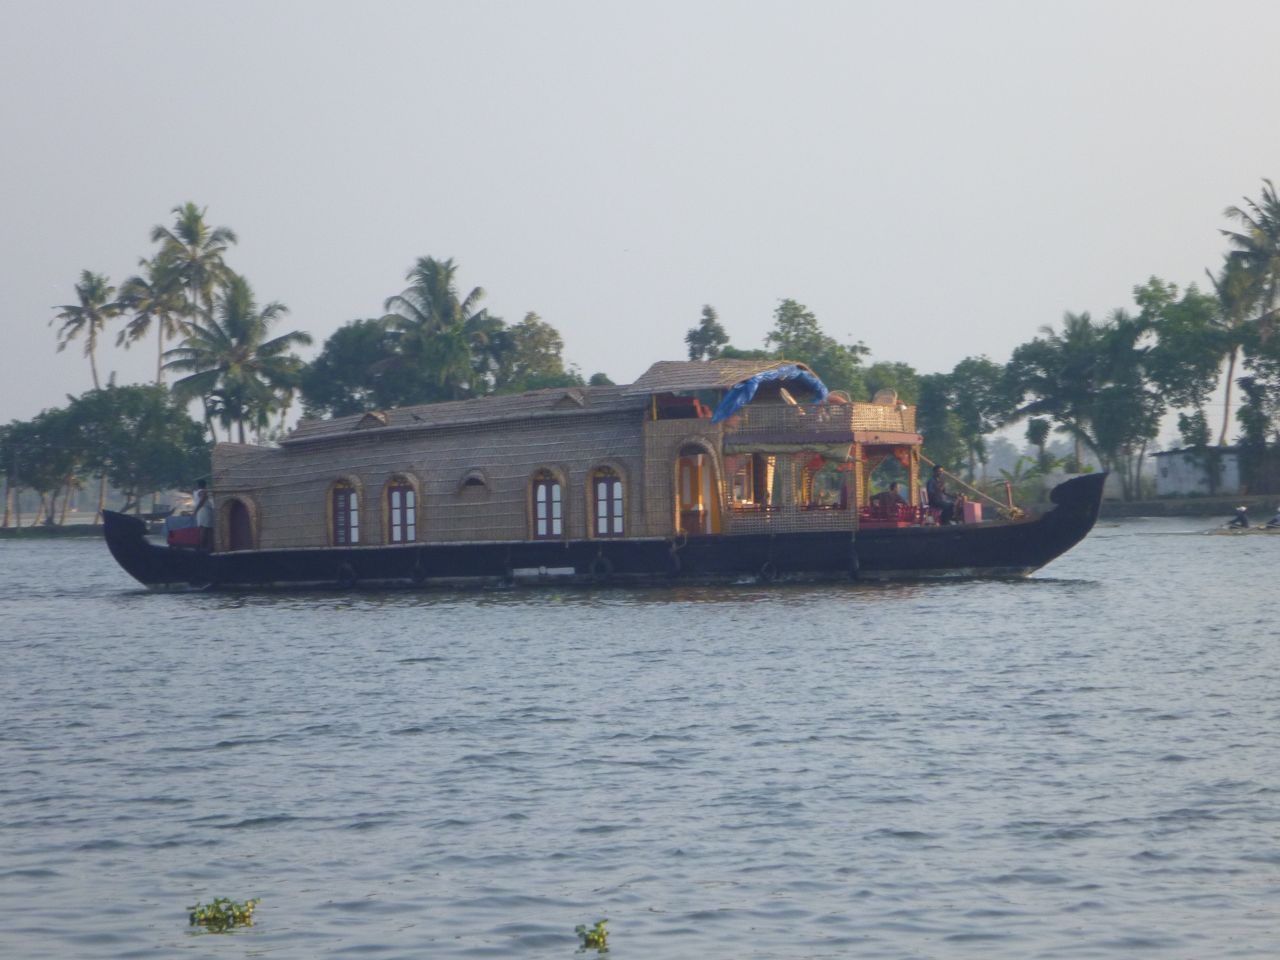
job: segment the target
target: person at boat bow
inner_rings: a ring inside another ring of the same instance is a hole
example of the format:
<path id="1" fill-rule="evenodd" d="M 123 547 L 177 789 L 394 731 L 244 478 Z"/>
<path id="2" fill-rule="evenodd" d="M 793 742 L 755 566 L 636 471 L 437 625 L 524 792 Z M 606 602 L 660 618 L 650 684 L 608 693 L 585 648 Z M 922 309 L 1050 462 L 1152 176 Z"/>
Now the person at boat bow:
<path id="1" fill-rule="evenodd" d="M 1236 508 L 1235 514 L 1227 526 L 1233 528 L 1248 528 L 1249 524 L 1246 507 L 1242 505 Z"/>
<path id="2" fill-rule="evenodd" d="M 211 551 L 213 547 L 213 536 L 214 514 L 212 498 L 206 480 L 202 479 L 197 482 L 197 488 L 193 495 L 193 509 L 196 525 L 200 531 L 200 546 L 202 550 Z"/>

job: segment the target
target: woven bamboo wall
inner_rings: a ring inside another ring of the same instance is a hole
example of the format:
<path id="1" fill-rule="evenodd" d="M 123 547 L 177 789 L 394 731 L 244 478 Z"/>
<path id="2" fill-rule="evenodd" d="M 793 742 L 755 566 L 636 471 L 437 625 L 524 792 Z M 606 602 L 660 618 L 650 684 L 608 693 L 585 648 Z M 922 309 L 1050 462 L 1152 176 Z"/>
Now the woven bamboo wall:
<path id="1" fill-rule="evenodd" d="M 731 511 L 728 533 L 737 534 L 784 533 L 817 531 L 852 530 L 856 527 L 857 511 L 852 509 L 838 510 L 807 510 L 792 508 L 781 508 L 768 511 Z"/>
<path id="2" fill-rule="evenodd" d="M 676 462 L 683 447 L 696 447 L 708 454 L 715 470 L 717 507 L 724 534 L 849 529 L 856 524 L 856 510 L 813 510 L 795 507 L 794 456 L 779 455 L 786 498 L 771 511 L 733 511 L 728 503 L 722 442 L 727 434 L 743 442 L 752 434 L 790 433 L 802 445 L 806 435 L 818 440 L 825 430 L 880 429 L 912 432 L 915 411 L 874 404 L 821 407 L 821 418 L 808 408 L 764 404 L 749 408 L 725 426 L 700 419 L 646 420 L 637 409 L 593 415 L 438 427 L 429 430 L 386 433 L 366 429 L 322 442 L 297 443 L 282 449 L 220 445 L 215 452 L 214 494 L 219 503 L 236 496 L 248 503 L 259 549 L 329 546 L 330 537 L 330 493 L 336 480 L 352 482 L 360 498 L 360 546 L 380 546 L 386 539 L 385 487 L 395 476 L 407 478 L 417 491 L 417 540 L 425 542 L 520 540 L 531 537 L 529 489 L 535 471 L 550 470 L 562 483 L 564 537 L 578 540 L 590 535 L 589 475 L 596 467 L 610 466 L 623 477 L 626 536 L 671 536 L 676 526 L 674 487 Z M 855 470 L 852 504 L 865 501 L 865 478 Z M 484 487 L 463 486 L 469 473 L 484 477 Z"/>
<path id="3" fill-rule="evenodd" d="M 724 463 L 720 452 L 722 431 L 720 425 L 705 419 L 671 419 L 644 422 L 644 459 L 647 481 L 644 491 L 645 534 L 651 536 L 670 536 L 675 529 L 675 467 L 681 448 L 688 446 L 699 447 L 712 456 L 717 480 L 720 506 L 723 513 Z"/>
<path id="4" fill-rule="evenodd" d="M 749 405 L 725 422 L 725 434 L 733 434 L 745 440 L 755 433 L 771 435 L 792 434 L 799 440 L 808 435 L 878 430 L 911 433 L 915 433 L 915 408 L 909 406 L 904 409 L 882 404 L 855 403 L 813 405 L 761 404 Z"/>
<path id="5" fill-rule="evenodd" d="M 360 432 L 341 439 L 277 449 L 215 451 L 214 496 L 219 502 L 235 495 L 252 503 L 258 525 L 257 540 L 259 548 L 319 547 L 329 545 L 329 494 L 335 480 L 351 480 L 360 492 L 360 545 L 379 545 L 383 539 L 384 487 L 393 476 L 406 476 L 418 489 L 417 536 L 420 541 L 517 540 L 530 536 L 528 497 L 532 475 L 541 468 L 553 472 L 563 484 L 565 537 L 580 538 L 588 535 L 587 478 L 596 466 L 611 466 L 623 476 L 625 528 L 632 536 L 646 528 L 644 444 L 638 412 L 591 416 L 457 427 L 379 437 L 376 432 Z M 463 487 L 464 477 L 478 470 L 488 482 L 484 488 Z"/>

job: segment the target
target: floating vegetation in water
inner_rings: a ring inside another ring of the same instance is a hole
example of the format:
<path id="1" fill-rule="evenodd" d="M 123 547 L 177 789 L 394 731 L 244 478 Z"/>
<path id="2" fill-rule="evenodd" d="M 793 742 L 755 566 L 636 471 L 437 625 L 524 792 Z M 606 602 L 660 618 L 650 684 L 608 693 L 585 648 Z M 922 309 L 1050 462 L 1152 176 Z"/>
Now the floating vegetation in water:
<path id="1" fill-rule="evenodd" d="M 250 899 L 243 902 L 239 902 L 226 898 L 215 898 L 208 906 L 199 902 L 189 908 L 189 921 L 191 926 L 204 926 L 211 932 L 224 932 L 237 926 L 253 926 L 253 913 L 260 899 Z"/>
<path id="2" fill-rule="evenodd" d="M 601 953 L 608 952 L 607 939 L 608 935 L 605 918 L 595 922 L 593 927 L 588 928 L 584 923 L 579 925 L 574 929 L 581 941 L 580 950 L 594 949 Z"/>

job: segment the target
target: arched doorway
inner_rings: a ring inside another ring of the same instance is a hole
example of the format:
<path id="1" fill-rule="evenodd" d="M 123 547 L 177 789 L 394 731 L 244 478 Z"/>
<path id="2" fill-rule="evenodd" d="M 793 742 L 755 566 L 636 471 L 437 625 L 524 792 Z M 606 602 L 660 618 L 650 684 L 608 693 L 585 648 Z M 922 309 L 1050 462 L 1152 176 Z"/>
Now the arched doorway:
<path id="1" fill-rule="evenodd" d="M 247 506 L 240 499 L 232 499 L 229 504 L 228 513 L 228 549 L 232 551 L 253 549 L 253 527 L 251 514 Z"/>
<path id="2" fill-rule="evenodd" d="M 678 530 L 690 536 L 719 533 L 721 529 L 720 505 L 720 491 L 714 458 L 705 448 L 693 444 L 681 448 L 676 465 L 676 515 Z"/>

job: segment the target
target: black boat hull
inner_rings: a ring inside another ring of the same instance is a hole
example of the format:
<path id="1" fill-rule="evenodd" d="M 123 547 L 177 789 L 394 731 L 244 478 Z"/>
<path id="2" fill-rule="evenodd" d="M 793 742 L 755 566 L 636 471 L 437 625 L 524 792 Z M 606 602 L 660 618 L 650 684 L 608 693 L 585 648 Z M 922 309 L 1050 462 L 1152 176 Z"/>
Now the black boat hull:
<path id="1" fill-rule="evenodd" d="M 1040 568 L 1082 540 L 1096 522 L 1105 474 L 1074 478 L 1051 491 L 1054 508 L 1034 519 L 979 524 L 819 532 L 640 539 L 447 543 L 345 548 L 289 549 L 211 553 L 161 546 L 147 540 L 145 524 L 136 518 L 106 511 L 103 534 L 114 558 L 133 577 L 150 588 L 242 590 L 333 587 L 341 589 L 477 585 L 499 583 L 646 583 L 850 579 L 924 579 L 942 577 L 1019 577 Z"/>

